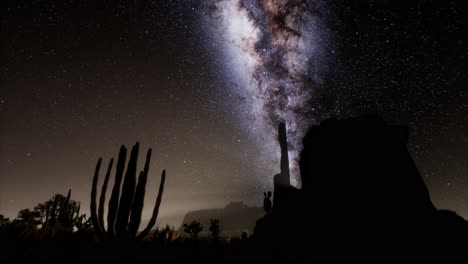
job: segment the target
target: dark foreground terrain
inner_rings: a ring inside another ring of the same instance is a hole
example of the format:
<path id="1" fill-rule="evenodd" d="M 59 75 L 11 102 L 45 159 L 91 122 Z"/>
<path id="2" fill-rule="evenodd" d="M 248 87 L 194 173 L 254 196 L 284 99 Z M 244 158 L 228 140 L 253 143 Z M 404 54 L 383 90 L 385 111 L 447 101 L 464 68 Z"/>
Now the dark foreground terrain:
<path id="1" fill-rule="evenodd" d="M 445 247 L 438 249 L 429 250 L 421 248 L 421 245 L 411 245 L 406 253 L 401 251 L 401 241 L 394 241 L 385 245 L 380 243 L 368 248 L 357 248 L 351 244 L 348 251 L 342 241 L 337 241 L 335 246 L 327 240 L 324 244 L 316 244 L 311 241 L 294 250 L 288 247 L 291 251 L 287 252 L 267 247 L 258 242 L 251 240 L 219 241 L 215 243 L 211 241 L 176 241 L 164 245 L 151 242 L 100 242 L 81 240 L 69 239 L 65 241 L 29 241 L 15 242 L 1 245 L 0 261 L 25 260 L 61 260 L 70 261 L 83 260 L 87 261 L 98 260 L 149 260 L 153 261 L 166 260 L 204 261 L 209 260 L 267 260 L 271 261 L 281 259 L 328 260 L 460 260 L 468 260 L 468 255 L 466 251 L 466 247 L 462 247 L 466 242 L 461 241 L 458 247 L 451 248 Z M 395 248 L 379 248 L 393 243 Z M 358 245 L 362 243 L 359 238 L 355 238 Z M 448 245 L 453 245 L 455 241 L 450 241 Z M 308 247 L 306 252 L 300 251 Z"/>

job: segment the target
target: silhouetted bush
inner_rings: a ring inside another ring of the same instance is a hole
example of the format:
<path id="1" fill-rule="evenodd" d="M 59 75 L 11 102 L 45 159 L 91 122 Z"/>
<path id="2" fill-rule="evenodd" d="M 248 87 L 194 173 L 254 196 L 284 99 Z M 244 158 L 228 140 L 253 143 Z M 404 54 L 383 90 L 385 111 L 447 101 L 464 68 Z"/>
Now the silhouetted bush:
<path id="1" fill-rule="evenodd" d="M 194 220 L 189 224 L 184 224 L 184 232 L 188 233 L 191 237 L 192 239 L 197 240 L 200 232 L 204 230 L 199 221 L 195 220 Z"/>
<path id="2" fill-rule="evenodd" d="M 153 233 L 152 240 L 153 242 L 157 242 L 163 244 L 177 240 L 179 236 L 179 232 L 176 231 L 174 227 L 170 227 L 169 225 L 164 226 L 166 227 L 161 228 L 157 228 Z"/>
<path id="3" fill-rule="evenodd" d="M 19 241 L 27 239 L 31 234 L 37 230 L 37 226 L 34 222 L 37 220 L 32 220 L 32 226 L 30 221 L 26 222 L 19 219 L 16 219 L 12 221 L 8 218 L 6 218 L 2 215 L 0 215 L 0 243 L 10 243 L 14 241 Z M 25 211 L 23 210 L 23 217 L 25 212 Z"/>

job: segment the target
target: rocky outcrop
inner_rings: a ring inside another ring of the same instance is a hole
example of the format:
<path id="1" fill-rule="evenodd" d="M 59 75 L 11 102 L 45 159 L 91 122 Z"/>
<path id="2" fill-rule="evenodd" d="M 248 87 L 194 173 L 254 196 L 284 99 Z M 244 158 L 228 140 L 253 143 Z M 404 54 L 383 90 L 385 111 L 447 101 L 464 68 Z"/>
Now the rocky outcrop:
<path id="1" fill-rule="evenodd" d="M 466 243 L 459 243 L 454 240 L 468 236 L 466 221 L 453 214 L 437 210 L 431 201 L 427 188 L 407 149 L 408 128 L 404 126 L 389 126 L 378 116 L 363 116 L 363 117 L 341 120 L 331 119 L 311 128 L 303 139 L 303 148 L 299 161 L 302 183 L 302 189 L 275 183 L 274 203 L 271 213 L 257 221 L 254 237 L 269 250 L 286 256 L 293 251 L 302 256 L 319 255 L 347 256 L 352 255 L 426 255 L 456 251 L 459 246 L 461 250 Z M 450 226 L 458 226 L 458 235 Z M 286 144 L 280 140 L 280 145 Z"/>
<path id="2" fill-rule="evenodd" d="M 300 157 L 300 166 L 304 197 L 314 209 L 323 213 L 314 217 L 315 221 L 328 222 L 346 218 L 346 222 L 356 222 L 362 224 L 367 224 L 379 222 L 398 223 L 419 222 L 432 216 L 436 210 L 430 199 L 428 191 L 407 149 L 408 131 L 407 127 L 401 126 L 389 126 L 380 118 L 376 116 L 367 116 L 358 118 L 343 120 L 328 120 L 317 126 L 312 127 L 303 140 L 304 147 Z"/>

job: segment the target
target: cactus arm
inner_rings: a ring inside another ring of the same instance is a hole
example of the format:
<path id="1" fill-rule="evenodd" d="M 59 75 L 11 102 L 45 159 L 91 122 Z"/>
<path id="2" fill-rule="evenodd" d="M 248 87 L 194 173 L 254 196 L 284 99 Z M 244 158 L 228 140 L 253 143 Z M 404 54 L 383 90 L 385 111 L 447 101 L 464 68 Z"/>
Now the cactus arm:
<path id="1" fill-rule="evenodd" d="M 100 167 L 102 162 L 102 158 L 100 158 L 97 163 L 94 176 L 93 178 L 91 196 L 91 206 L 90 204 L 91 217 L 94 228 L 98 235 L 102 235 L 102 230 L 99 224 L 96 211 L 96 207 L 97 185 Z"/>
<path id="2" fill-rule="evenodd" d="M 141 216 L 143 207 L 145 187 L 144 181 L 146 183 L 145 175 L 143 171 L 139 173 L 139 178 L 136 191 L 135 196 L 132 207 L 128 229 L 129 238 L 135 238 L 141 221 Z"/>
<path id="3" fill-rule="evenodd" d="M 107 218 L 108 224 L 108 235 L 113 238 L 115 237 L 115 225 L 118 208 L 119 206 L 120 188 L 125 167 L 127 149 L 122 145 L 119 152 L 119 155 L 116 167 L 116 171 L 114 184 L 108 207 L 108 214 Z"/>
<path id="4" fill-rule="evenodd" d="M 57 220 L 56 217 L 56 212 L 58 204 L 57 194 L 56 196 L 55 194 L 50 214 L 50 222 L 53 223 Z"/>
<path id="5" fill-rule="evenodd" d="M 145 190 L 146 186 L 151 157 L 152 151 L 150 148 L 147 153 L 144 170 L 140 174 L 133 203 L 132 208 L 128 230 L 131 238 L 135 238 L 141 221 L 141 217 L 144 205 Z"/>
<path id="6" fill-rule="evenodd" d="M 68 215 L 69 209 L 69 203 L 71 195 L 71 189 L 69 189 L 66 199 L 62 202 L 60 214 L 59 218 L 63 221 L 66 221 Z"/>
<path id="7" fill-rule="evenodd" d="M 122 194 L 120 198 L 115 228 L 117 237 L 120 239 L 124 239 L 127 238 L 127 231 L 130 214 L 134 196 L 135 192 L 136 178 L 136 169 L 138 156 L 139 144 L 138 141 L 133 147 L 131 153 L 128 165 L 123 184 L 122 189 Z"/>
<path id="8" fill-rule="evenodd" d="M 49 221 L 50 212 L 51 208 L 51 203 L 49 202 L 47 202 L 46 208 L 45 223 L 47 224 Z"/>
<path id="9" fill-rule="evenodd" d="M 151 230 L 154 225 L 155 225 L 156 221 L 158 215 L 164 189 L 164 187 L 166 176 L 166 172 L 167 171 L 163 170 L 160 183 L 159 190 L 155 206 L 153 210 L 153 213 L 151 218 L 147 226 L 137 237 L 137 239 L 143 239 Z"/>
<path id="10" fill-rule="evenodd" d="M 79 217 L 80 209 L 80 203 L 78 203 L 76 214 L 76 217 Z"/>
<path id="11" fill-rule="evenodd" d="M 106 195 L 107 188 L 109 179 L 113 164 L 113 159 L 111 159 L 107 171 L 104 181 L 101 191 L 99 202 L 98 215 L 98 221 L 101 228 L 103 232 L 105 232 L 104 215 L 104 206 Z"/>

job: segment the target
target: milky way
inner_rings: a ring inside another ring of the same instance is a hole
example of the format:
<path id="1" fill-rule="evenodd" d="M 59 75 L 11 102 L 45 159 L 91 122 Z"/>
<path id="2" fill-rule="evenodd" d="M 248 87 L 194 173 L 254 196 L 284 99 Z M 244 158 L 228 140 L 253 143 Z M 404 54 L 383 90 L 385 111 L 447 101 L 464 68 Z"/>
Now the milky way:
<path id="1" fill-rule="evenodd" d="M 314 95 L 314 89 L 322 85 L 324 74 L 328 65 L 327 60 L 333 52 L 330 42 L 331 35 L 321 15 L 327 11 L 327 6 L 321 1 L 269 0 L 262 1 L 250 0 L 225 0 L 208 3 L 211 22 L 216 25 L 212 31 L 223 44 L 223 52 L 227 60 L 231 62 L 224 71 L 238 84 L 237 89 L 247 95 L 247 105 L 238 113 L 244 116 L 253 115 L 253 120 L 245 121 L 243 125 L 257 136 L 260 148 L 268 154 L 264 158 L 272 164 L 277 164 L 279 154 L 276 139 L 276 127 L 281 120 L 287 123 L 290 146 L 290 162 L 293 176 L 292 183 L 296 186 L 300 184 L 297 175 L 297 159 L 303 135 L 306 130 L 314 121 L 312 100 Z"/>

